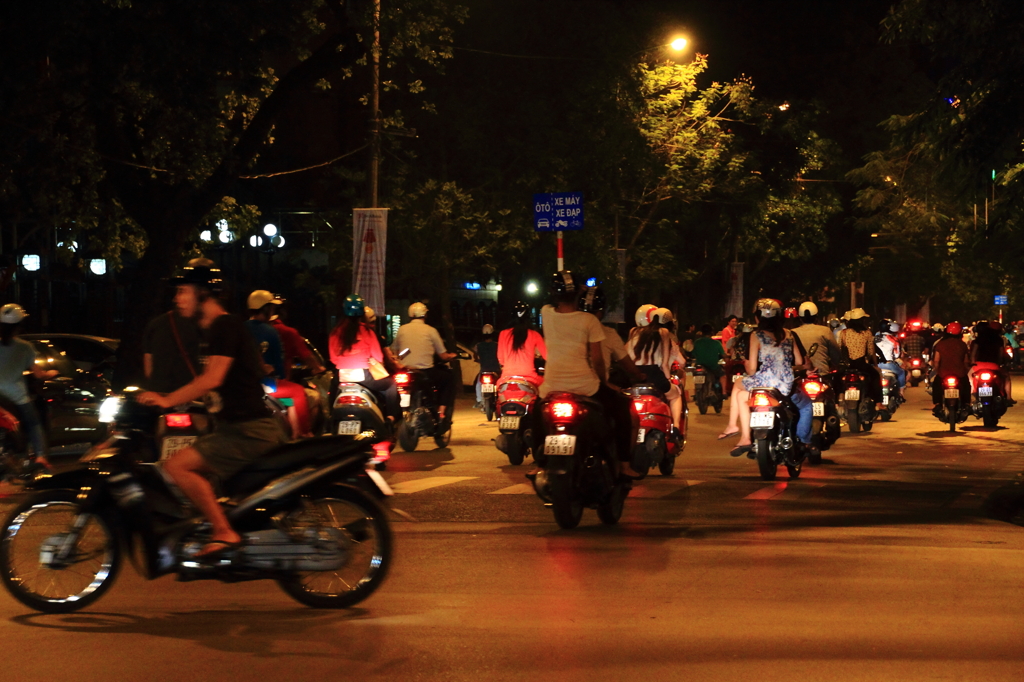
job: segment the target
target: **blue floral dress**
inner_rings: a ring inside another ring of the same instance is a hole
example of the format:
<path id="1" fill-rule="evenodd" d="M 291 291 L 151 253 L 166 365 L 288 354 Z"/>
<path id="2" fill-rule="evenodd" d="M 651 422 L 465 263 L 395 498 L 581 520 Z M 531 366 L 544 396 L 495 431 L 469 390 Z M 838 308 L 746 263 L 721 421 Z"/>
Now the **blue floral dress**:
<path id="1" fill-rule="evenodd" d="M 790 394 L 794 381 L 793 365 L 795 360 L 794 353 L 794 342 L 791 334 L 787 334 L 781 343 L 776 344 L 774 337 L 769 333 L 762 331 L 755 332 L 759 342 L 758 363 L 758 368 L 754 375 L 743 378 L 742 383 L 744 389 L 748 391 L 760 387 L 768 387 L 778 389 L 784 396 Z"/>

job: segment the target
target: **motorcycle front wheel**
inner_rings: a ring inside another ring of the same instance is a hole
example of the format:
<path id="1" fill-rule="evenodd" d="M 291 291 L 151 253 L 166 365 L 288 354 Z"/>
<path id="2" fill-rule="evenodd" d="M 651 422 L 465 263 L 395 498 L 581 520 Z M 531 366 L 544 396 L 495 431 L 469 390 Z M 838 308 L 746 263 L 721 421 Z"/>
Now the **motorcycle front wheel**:
<path id="1" fill-rule="evenodd" d="M 49 491 L 35 496 L 24 502 L 11 513 L 0 532 L 0 577 L 10 593 L 25 606 L 46 613 L 67 613 L 86 607 L 104 594 L 113 583 L 120 565 L 119 545 L 112 521 L 101 514 L 81 514 L 73 491 Z M 70 548 L 64 547 L 73 534 L 77 535 Z"/>
<path id="2" fill-rule="evenodd" d="M 392 558 L 392 535 L 384 507 L 359 490 L 339 486 L 311 499 L 286 520 L 291 528 L 299 531 L 314 529 L 321 542 L 334 543 L 344 558 L 343 565 L 334 570 L 294 573 L 277 580 L 280 587 L 296 601 L 313 608 L 347 608 L 364 600 L 378 588 L 387 575 Z"/>
<path id="3" fill-rule="evenodd" d="M 761 478 L 766 481 L 771 481 L 775 480 L 777 471 L 777 464 L 772 456 L 771 447 L 768 438 L 754 440 L 754 444 L 758 466 Z"/>

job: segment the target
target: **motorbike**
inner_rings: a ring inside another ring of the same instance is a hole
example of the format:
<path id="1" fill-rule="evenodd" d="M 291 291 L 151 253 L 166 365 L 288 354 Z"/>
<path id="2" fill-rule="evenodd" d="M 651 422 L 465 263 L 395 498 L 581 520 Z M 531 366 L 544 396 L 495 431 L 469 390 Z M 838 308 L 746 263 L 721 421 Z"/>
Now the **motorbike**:
<path id="1" fill-rule="evenodd" d="M 389 428 L 384 413 L 385 407 L 375 393 L 358 382 L 364 380 L 365 369 L 347 370 L 338 370 L 338 384 L 336 389 L 330 416 L 330 434 L 355 438 L 367 431 L 379 434 L 380 440 L 372 444 L 376 454 L 371 462 L 379 470 L 385 469 L 394 445 L 391 441 Z"/>
<path id="2" fill-rule="evenodd" d="M 588 397 L 564 392 L 554 392 L 539 404 L 544 433 L 535 434 L 535 449 L 543 449 L 539 462 L 543 468 L 532 479 L 536 493 L 552 509 L 556 523 L 563 529 L 573 529 L 580 523 L 584 508 L 596 509 L 601 522 L 608 525 L 617 523 L 623 512 L 625 500 L 632 487 L 631 481 L 619 475 L 613 435 L 601 405 Z"/>
<path id="3" fill-rule="evenodd" d="M 799 415 L 796 408 L 789 399 L 776 389 L 767 387 L 758 387 L 751 390 L 748 402 L 750 413 L 750 425 L 753 448 L 747 456 L 756 459 L 762 480 L 770 481 L 775 480 L 779 464 L 785 465 L 791 479 L 799 478 L 806 455 L 806 450 L 796 437 L 796 426 Z"/>
<path id="4" fill-rule="evenodd" d="M 997 371 L 985 369 L 975 371 L 974 382 L 974 387 L 972 399 L 972 411 L 974 415 L 982 420 L 985 427 L 992 428 L 998 425 L 998 421 L 1005 413 L 1007 406 L 1006 402 L 1002 395 L 1003 391 L 1002 379 Z"/>
<path id="5" fill-rule="evenodd" d="M 897 375 L 893 371 L 883 368 L 881 372 L 882 396 L 882 402 L 883 408 L 878 414 L 879 418 L 884 422 L 889 421 L 897 410 L 904 400 L 900 393 L 899 383 Z"/>
<path id="6" fill-rule="evenodd" d="M 908 375 L 907 379 L 912 387 L 917 387 L 922 380 L 926 380 L 929 372 L 927 360 L 923 358 L 910 358 L 907 368 Z"/>
<path id="7" fill-rule="evenodd" d="M 809 373 L 795 381 L 794 390 L 801 390 L 811 402 L 813 419 L 811 432 L 813 447 L 808 450 L 807 457 L 808 462 L 812 464 L 819 464 L 821 460 L 821 452 L 828 450 L 841 435 L 840 415 L 836 404 L 834 392 L 830 386 L 829 377 L 821 377 L 813 373 Z"/>
<path id="8" fill-rule="evenodd" d="M 498 379 L 498 374 L 491 372 L 482 372 L 479 377 L 481 388 L 481 394 L 483 399 L 484 409 L 488 422 L 493 420 L 496 409 L 496 383 Z"/>
<path id="9" fill-rule="evenodd" d="M 713 407 L 716 414 L 721 413 L 724 399 L 722 392 L 721 382 L 700 365 L 695 365 L 692 370 L 694 387 L 694 401 L 701 415 L 707 414 L 709 406 Z"/>
<path id="10" fill-rule="evenodd" d="M 432 437 L 438 448 L 446 448 L 451 438 L 451 419 L 443 425 L 437 413 L 440 403 L 437 392 L 423 372 L 412 368 L 396 374 L 395 379 L 398 388 L 403 417 L 397 428 L 397 441 L 407 453 L 415 451 L 421 437 Z"/>
<path id="11" fill-rule="evenodd" d="M 943 392 L 943 401 L 939 404 L 935 414 L 942 422 L 949 424 L 949 432 L 955 432 L 957 424 L 966 421 L 969 411 L 969 407 L 961 397 L 960 378 L 953 376 L 940 377 L 940 388 Z M 962 381 L 967 382 L 966 377 Z"/>
<path id="12" fill-rule="evenodd" d="M 511 465 L 517 466 L 523 463 L 526 455 L 532 451 L 532 414 L 538 399 L 538 387 L 524 377 L 511 376 L 497 386 L 497 411 L 499 419 L 499 435 L 495 440 L 497 449 L 507 455 Z"/>
<path id="13" fill-rule="evenodd" d="M 111 437 L 89 450 L 73 468 L 57 473 L 39 473 L 26 488 L 33 494 L 11 512 L 0 530 L 0 578 L 11 595 L 32 609 L 49 613 L 70 613 L 94 603 L 112 586 L 124 557 L 131 557 L 138 571 L 149 580 L 175 573 L 180 581 L 214 579 L 227 583 L 270 578 L 299 603 L 318 608 L 345 608 L 364 600 L 380 586 L 391 566 L 392 536 L 385 511 L 378 499 L 392 493 L 380 474 L 365 467 L 372 454 L 368 439 L 349 439 L 329 436 L 290 443 L 276 449 L 219 485 L 226 513 L 233 527 L 243 535 L 243 545 L 210 559 L 195 556 L 211 537 L 211 525 L 199 516 L 158 465 L 145 459 L 158 410 L 138 404 L 128 391 L 107 409 L 114 412 Z"/>
<path id="14" fill-rule="evenodd" d="M 840 402 L 841 412 L 846 420 L 850 433 L 857 433 L 862 429 L 866 432 L 871 430 L 876 414 L 875 404 L 868 389 L 868 382 L 873 379 L 867 371 L 854 368 L 850 368 L 842 374 L 840 385 L 840 392 L 837 397 Z"/>
<path id="15" fill-rule="evenodd" d="M 30 454 L 25 433 L 21 428 L 20 422 L 14 414 L 0 406 L 0 482 L 9 481 L 20 481 L 29 480 L 42 466 L 34 464 Z"/>
<path id="16" fill-rule="evenodd" d="M 630 390 L 633 414 L 638 423 L 638 427 L 631 457 L 631 465 L 636 472 L 643 473 L 657 466 L 662 475 L 668 476 L 673 473 L 676 459 L 682 452 L 685 446 L 685 434 L 674 427 L 669 403 L 663 394 L 652 385 L 640 384 L 633 386 Z M 686 416 L 683 420 L 685 429 Z"/>

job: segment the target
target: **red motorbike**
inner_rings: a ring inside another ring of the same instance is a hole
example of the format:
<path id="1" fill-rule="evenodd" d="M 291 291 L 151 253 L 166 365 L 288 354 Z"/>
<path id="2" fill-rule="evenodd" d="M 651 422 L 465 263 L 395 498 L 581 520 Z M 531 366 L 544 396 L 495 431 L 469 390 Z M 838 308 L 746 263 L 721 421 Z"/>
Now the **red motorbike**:
<path id="1" fill-rule="evenodd" d="M 538 387 L 524 377 L 512 375 L 497 385 L 497 412 L 499 419 L 499 435 L 495 440 L 496 447 L 508 456 L 511 465 L 520 465 L 531 450 L 532 436 L 531 417 L 538 398 Z"/>
<path id="2" fill-rule="evenodd" d="M 669 403 L 665 396 L 653 386 L 641 384 L 631 388 L 632 410 L 637 422 L 637 430 L 631 458 L 631 465 L 636 472 L 643 473 L 657 466 L 662 475 L 671 475 L 674 470 L 676 458 L 682 453 L 686 443 L 686 407 L 684 399 L 684 415 L 682 419 L 682 431 L 674 427 Z"/>

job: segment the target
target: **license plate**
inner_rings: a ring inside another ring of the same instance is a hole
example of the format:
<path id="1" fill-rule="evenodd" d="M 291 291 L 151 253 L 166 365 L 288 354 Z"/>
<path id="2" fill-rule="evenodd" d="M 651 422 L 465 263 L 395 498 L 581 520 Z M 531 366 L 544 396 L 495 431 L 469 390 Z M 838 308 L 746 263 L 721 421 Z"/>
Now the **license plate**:
<path id="1" fill-rule="evenodd" d="M 178 451 L 191 446 L 198 436 L 190 435 L 188 436 L 170 436 L 163 438 L 161 446 L 161 460 L 165 460 Z"/>
<path id="2" fill-rule="evenodd" d="M 771 428 L 774 424 L 775 416 L 774 412 L 752 412 L 750 419 L 750 429 Z"/>
<path id="3" fill-rule="evenodd" d="M 825 416 L 825 403 L 816 402 L 812 404 L 812 413 L 814 417 L 821 417 Z"/>
<path id="4" fill-rule="evenodd" d="M 890 396 L 886 395 L 883 395 L 882 404 L 884 405 L 888 405 L 890 400 Z"/>
<path id="5" fill-rule="evenodd" d="M 704 384 L 706 379 L 706 377 L 702 375 L 696 375 L 698 376 L 694 376 L 694 383 L 699 385 L 700 384 Z"/>
<path id="6" fill-rule="evenodd" d="M 636 443 L 644 443 L 647 430 L 644 428 L 639 428 L 637 434 Z"/>
<path id="7" fill-rule="evenodd" d="M 960 392 L 958 388 L 954 388 L 950 389 L 946 388 L 944 392 L 944 398 L 949 399 L 958 399 L 960 396 Z"/>
<path id="8" fill-rule="evenodd" d="M 544 455 L 573 455 L 577 437 L 572 435 L 550 435 L 545 437 Z"/>
<path id="9" fill-rule="evenodd" d="M 338 426 L 337 435 L 358 435 L 361 431 L 361 422 L 358 420 L 347 420 L 338 422 Z"/>
<path id="10" fill-rule="evenodd" d="M 860 401 L 860 391 L 857 389 L 847 389 L 845 393 L 845 400 L 850 401 Z"/>
<path id="11" fill-rule="evenodd" d="M 494 384 L 481 384 L 482 393 L 494 393 L 496 388 Z"/>
<path id="12" fill-rule="evenodd" d="M 984 397 L 993 395 L 993 386 L 980 386 L 978 392 L 980 396 Z"/>
<path id="13" fill-rule="evenodd" d="M 403 408 L 409 407 L 411 403 L 411 396 L 408 394 L 402 393 L 404 394 L 400 394 L 400 406 Z"/>
<path id="14" fill-rule="evenodd" d="M 501 416 L 499 422 L 499 430 L 505 431 L 506 430 L 519 430 L 521 416 Z"/>
<path id="15" fill-rule="evenodd" d="M 917 369 L 913 369 L 912 372 L 912 376 L 915 378 L 919 378 L 921 375 L 921 370 Z"/>

